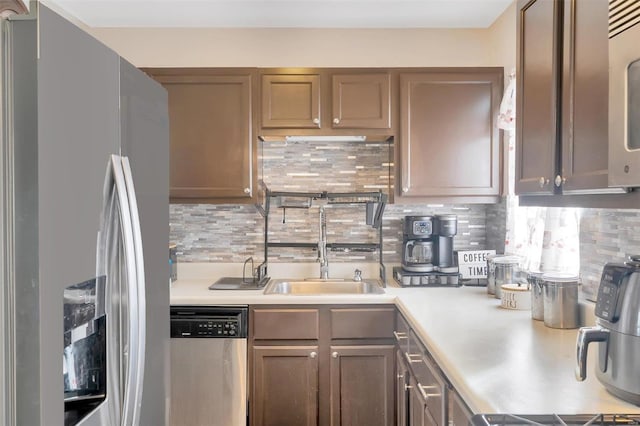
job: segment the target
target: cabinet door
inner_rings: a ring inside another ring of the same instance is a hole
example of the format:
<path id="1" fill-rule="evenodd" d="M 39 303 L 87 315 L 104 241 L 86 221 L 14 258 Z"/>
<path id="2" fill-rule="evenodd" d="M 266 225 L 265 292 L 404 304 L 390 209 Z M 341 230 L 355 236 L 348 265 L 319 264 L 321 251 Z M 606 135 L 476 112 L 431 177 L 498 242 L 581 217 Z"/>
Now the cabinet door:
<path id="1" fill-rule="evenodd" d="M 320 128 L 320 75 L 262 75 L 262 128 Z"/>
<path id="2" fill-rule="evenodd" d="M 563 88 L 562 117 L 562 171 L 557 183 L 561 184 L 563 193 L 607 188 L 608 170 L 608 2 L 599 0 L 564 0 L 564 26 L 563 69 L 562 84 Z"/>
<path id="3" fill-rule="evenodd" d="M 222 202 L 231 200 L 250 202 L 253 191 L 253 149 L 254 141 L 252 115 L 252 75 L 223 75 L 189 74 L 187 69 L 183 74 L 155 76 L 168 91 L 170 128 L 170 197 L 173 202 Z"/>
<path id="4" fill-rule="evenodd" d="M 450 399 L 450 422 L 451 426 L 466 426 L 470 424 L 471 419 L 473 415 L 466 405 L 455 391 L 449 391 Z"/>
<path id="5" fill-rule="evenodd" d="M 516 160 L 516 174 L 515 189 L 517 194 L 553 194 L 555 186 L 553 182 L 557 171 L 559 130 L 558 123 L 558 86 L 559 56 L 558 41 L 559 33 L 558 10 L 561 0 L 518 0 L 517 36 L 518 40 L 517 80 Z"/>
<path id="6" fill-rule="evenodd" d="M 408 385 L 409 371 L 403 359 L 403 352 L 396 350 L 396 426 L 408 426 L 408 410 L 409 406 L 408 391 Z"/>
<path id="7" fill-rule="evenodd" d="M 332 76 L 332 128 L 358 128 L 387 129 L 391 128 L 390 111 L 390 74 L 386 73 L 378 74 L 338 74 Z"/>
<path id="8" fill-rule="evenodd" d="M 429 413 L 427 408 L 426 401 L 420 391 L 419 385 L 413 376 L 409 376 L 409 426 L 438 426 Z"/>
<path id="9" fill-rule="evenodd" d="M 330 398 L 331 426 L 358 426 L 362 425 L 373 426 L 394 426 L 394 347 L 390 345 L 364 345 L 362 346 L 331 346 L 330 379 Z"/>
<path id="10" fill-rule="evenodd" d="M 500 192 L 500 133 L 496 125 L 496 116 L 502 90 L 502 69 L 493 69 L 487 72 L 409 73 L 400 75 L 401 93 L 401 126 L 400 143 L 401 197 L 430 196 L 497 196 Z"/>
<path id="11" fill-rule="evenodd" d="M 318 424 L 318 346 L 254 346 L 252 351 L 253 357 L 253 382 L 249 414 L 252 426 L 280 426 L 287 425 L 314 426 Z"/>

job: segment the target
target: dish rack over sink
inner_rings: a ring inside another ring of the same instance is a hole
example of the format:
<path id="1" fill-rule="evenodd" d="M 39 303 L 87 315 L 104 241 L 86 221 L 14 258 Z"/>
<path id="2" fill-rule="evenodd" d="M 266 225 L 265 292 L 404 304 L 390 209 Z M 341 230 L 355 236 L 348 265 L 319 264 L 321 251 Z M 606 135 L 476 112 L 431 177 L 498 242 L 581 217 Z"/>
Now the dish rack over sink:
<path id="1" fill-rule="evenodd" d="M 356 207 L 364 207 L 365 224 L 377 230 L 377 242 L 373 243 L 345 242 L 336 242 L 326 243 L 326 249 L 335 252 L 378 252 L 380 278 L 382 282 L 386 286 L 386 272 L 383 260 L 383 248 L 382 219 L 388 196 L 380 191 L 376 192 L 306 192 L 272 191 L 261 182 L 263 193 L 261 203 L 255 206 L 264 218 L 264 262 L 258 267 L 258 273 L 260 277 L 266 276 L 270 249 L 284 248 L 300 248 L 318 250 L 318 243 L 290 241 L 284 242 L 275 242 L 269 241 L 269 221 L 273 208 L 283 209 L 283 219 L 286 214 L 286 209 L 310 209 L 316 200 L 328 205 L 352 205 Z"/>

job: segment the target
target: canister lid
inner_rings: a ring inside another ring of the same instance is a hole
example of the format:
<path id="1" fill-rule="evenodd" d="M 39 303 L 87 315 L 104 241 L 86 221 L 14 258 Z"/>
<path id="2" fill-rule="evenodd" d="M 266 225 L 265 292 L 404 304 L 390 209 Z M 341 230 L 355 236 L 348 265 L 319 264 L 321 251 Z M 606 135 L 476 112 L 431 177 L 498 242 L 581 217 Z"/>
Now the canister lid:
<path id="1" fill-rule="evenodd" d="M 512 255 L 508 255 L 504 256 L 496 257 L 493 259 L 494 263 L 501 264 L 518 264 L 520 261 L 520 257 Z"/>
<path id="2" fill-rule="evenodd" d="M 500 286 L 503 291 L 517 291 L 515 292 L 521 291 L 528 292 L 529 290 L 529 286 L 525 284 L 517 285 L 519 284 L 504 284 Z"/>
<path id="3" fill-rule="evenodd" d="M 542 280 L 548 282 L 564 283 L 575 282 L 577 283 L 579 277 L 571 273 L 561 272 L 549 272 L 542 275 Z"/>

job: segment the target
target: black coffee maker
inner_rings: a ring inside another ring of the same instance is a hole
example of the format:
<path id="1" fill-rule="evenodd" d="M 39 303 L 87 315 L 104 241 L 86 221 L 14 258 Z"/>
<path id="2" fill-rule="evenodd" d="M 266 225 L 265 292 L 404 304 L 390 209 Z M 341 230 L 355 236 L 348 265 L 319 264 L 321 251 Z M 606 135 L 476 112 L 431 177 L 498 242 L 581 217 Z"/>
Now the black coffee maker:
<path id="1" fill-rule="evenodd" d="M 434 271 L 433 257 L 434 259 L 434 238 L 436 238 L 433 234 L 433 216 L 406 216 L 403 221 L 402 269 L 406 271 L 417 273 L 424 273 Z"/>
<path id="2" fill-rule="evenodd" d="M 453 241 L 454 237 L 457 233 L 457 215 L 436 215 L 433 219 L 433 234 L 436 235 L 435 241 L 434 258 L 434 264 L 437 270 L 444 273 L 456 273 L 459 271 L 454 258 L 453 247 Z"/>

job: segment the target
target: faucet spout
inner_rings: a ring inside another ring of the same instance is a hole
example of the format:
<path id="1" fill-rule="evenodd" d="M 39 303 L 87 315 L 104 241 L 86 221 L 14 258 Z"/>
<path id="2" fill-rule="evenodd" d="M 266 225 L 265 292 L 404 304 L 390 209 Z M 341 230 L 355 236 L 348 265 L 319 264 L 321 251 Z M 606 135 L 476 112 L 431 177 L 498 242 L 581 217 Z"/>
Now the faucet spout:
<path id="1" fill-rule="evenodd" d="M 317 260 L 320 264 L 320 279 L 329 279 L 328 268 L 327 246 L 326 231 L 326 214 L 324 210 L 324 206 L 320 206 L 319 213 L 319 229 L 318 252 L 318 256 Z"/>

